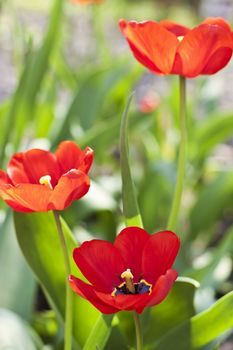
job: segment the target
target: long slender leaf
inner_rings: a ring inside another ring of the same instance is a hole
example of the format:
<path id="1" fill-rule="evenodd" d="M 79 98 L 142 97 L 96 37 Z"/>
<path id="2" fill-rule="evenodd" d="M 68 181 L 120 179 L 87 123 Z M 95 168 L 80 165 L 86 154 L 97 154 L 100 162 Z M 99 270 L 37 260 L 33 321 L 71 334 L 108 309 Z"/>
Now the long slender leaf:
<path id="1" fill-rule="evenodd" d="M 4 159 L 5 153 L 5 148 L 11 137 L 13 130 L 12 126 L 16 123 L 17 116 L 19 116 L 19 111 L 24 92 L 24 87 L 26 82 L 26 78 L 28 73 L 27 62 L 29 61 L 26 61 L 26 63 L 19 80 L 18 85 L 15 92 L 11 102 L 10 105 L 6 111 L 5 123 L 4 128 L 4 132 L 2 136 L 1 148 L 0 155 L 0 163 L 2 167 Z"/>
<path id="2" fill-rule="evenodd" d="M 14 215 L 17 238 L 23 253 L 26 259 L 42 286 L 50 303 L 56 312 L 60 319 L 64 320 L 65 304 L 65 287 L 66 279 L 64 263 L 63 257 L 52 213 L 40 213 L 24 214 L 15 212 Z M 74 294 L 73 301 L 74 325 L 73 323 L 74 336 L 78 344 L 82 347 L 85 342 L 95 323 L 99 316 L 99 312 L 85 300 L 75 295 Z M 76 244 L 67 225 L 63 221 L 63 227 L 70 254 L 72 257 L 72 252 Z M 72 273 L 79 276 L 82 276 L 72 259 L 71 266 Z"/>
<path id="3" fill-rule="evenodd" d="M 142 222 L 140 214 L 136 197 L 135 190 L 130 168 L 129 161 L 129 154 L 127 132 L 128 120 L 128 116 L 130 105 L 133 96 L 132 94 L 128 100 L 122 119 L 120 135 L 121 172 L 122 182 L 122 193 L 123 207 L 123 211 L 125 218 L 127 226 L 133 226 L 133 225 L 137 226 L 142 227 Z"/>
<path id="4" fill-rule="evenodd" d="M 28 121 L 33 119 L 35 112 L 36 100 L 42 83 L 49 66 L 49 61 L 59 35 L 59 29 L 62 22 L 61 20 L 64 0 L 55 0 L 51 12 L 50 20 L 47 31 L 43 40 L 41 47 L 35 52 L 29 51 L 27 59 L 13 99 L 9 110 L 6 117 L 7 124 L 6 125 L 6 130 L 4 139 L 2 143 L 2 152 L 0 156 L 0 161 L 3 162 L 5 148 L 7 143 L 13 135 L 15 148 L 17 147 L 24 132 L 26 124 Z M 15 128 L 11 128 L 13 124 Z"/>
<path id="5" fill-rule="evenodd" d="M 125 111 L 123 115 L 121 129 L 121 165 L 123 188 L 123 207 L 124 213 L 126 220 L 127 225 L 133 225 L 142 226 L 141 218 L 139 212 L 134 190 L 129 164 L 128 154 L 127 131 L 127 117 L 130 104 L 132 97 L 131 95 L 128 101 Z M 112 318 L 107 317 L 107 322 L 105 316 L 102 316 L 97 323 L 85 345 L 85 350 L 94 350 L 93 345 L 98 343 L 98 348 L 103 349 L 109 337 L 110 333 L 109 326 L 110 328 L 109 320 L 112 320 Z"/>
<path id="6" fill-rule="evenodd" d="M 198 349 L 206 345 L 214 340 L 220 336 L 220 335 L 229 330 L 232 330 L 233 326 L 233 292 L 231 292 L 226 295 L 220 299 L 211 307 L 205 311 L 193 317 L 188 321 L 184 323 L 170 332 L 159 340 L 154 344 L 153 350 L 174 350 L 174 343 L 177 349 L 182 350 L 191 350 Z"/>

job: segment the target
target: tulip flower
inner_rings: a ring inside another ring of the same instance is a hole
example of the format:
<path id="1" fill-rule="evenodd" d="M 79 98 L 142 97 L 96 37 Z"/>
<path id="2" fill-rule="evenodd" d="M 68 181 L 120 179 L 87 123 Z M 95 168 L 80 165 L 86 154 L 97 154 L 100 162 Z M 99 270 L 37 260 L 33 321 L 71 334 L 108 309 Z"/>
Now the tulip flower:
<path id="1" fill-rule="evenodd" d="M 105 0 L 70 0 L 74 3 L 81 4 L 99 4 L 103 2 Z"/>
<path id="2" fill-rule="evenodd" d="M 121 31 L 127 40 L 135 58 L 152 72 L 159 74 L 174 74 L 190 78 L 200 75 L 210 75 L 215 73 L 224 68 L 231 59 L 233 47 L 233 38 L 230 26 L 223 18 L 207 18 L 204 22 L 192 29 L 168 20 L 164 20 L 160 22 L 150 21 L 145 21 L 141 22 L 120 20 L 119 25 Z"/>
<path id="3" fill-rule="evenodd" d="M 41 149 L 32 149 L 28 151 L 15 154 L 10 161 L 6 172 L 0 170 L 0 195 L 5 202 L 12 208 L 17 211 L 24 212 L 45 212 L 51 210 L 62 210 L 69 206 L 73 201 L 78 199 L 85 195 L 88 191 L 90 186 L 90 181 L 87 175 L 93 160 L 93 151 L 88 146 L 83 152 L 73 141 L 63 141 L 59 146 L 55 154 Z"/>
<path id="4" fill-rule="evenodd" d="M 84 242 L 80 247 L 75 249 L 73 253 L 73 257 L 78 267 L 84 276 L 90 283 L 89 284 L 72 275 L 69 278 L 71 287 L 76 293 L 90 302 L 101 312 L 107 314 L 111 314 L 123 310 L 134 310 L 138 313 L 141 313 L 145 307 L 153 306 L 162 302 L 169 292 L 178 275 L 176 271 L 171 268 L 176 257 L 180 246 L 179 238 L 172 231 L 163 231 L 150 235 L 144 230 L 138 227 L 127 227 L 121 231 L 113 244 L 103 240 L 93 240 L 88 242 Z"/>

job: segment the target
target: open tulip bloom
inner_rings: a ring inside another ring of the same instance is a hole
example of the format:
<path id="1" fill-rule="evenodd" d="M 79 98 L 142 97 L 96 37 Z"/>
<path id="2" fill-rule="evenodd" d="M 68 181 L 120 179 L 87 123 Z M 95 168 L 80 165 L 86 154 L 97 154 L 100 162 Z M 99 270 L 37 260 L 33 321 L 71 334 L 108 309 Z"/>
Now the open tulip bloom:
<path id="1" fill-rule="evenodd" d="M 128 43 L 136 59 L 151 71 L 158 74 L 174 74 L 192 78 L 201 75 L 213 74 L 226 66 L 232 56 L 233 44 L 233 38 L 230 26 L 223 18 L 208 18 L 194 29 L 190 29 L 184 26 L 168 20 L 164 20 L 159 22 L 151 21 L 145 21 L 141 22 L 120 20 L 119 24 L 120 28 Z"/>
<path id="2" fill-rule="evenodd" d="M 76 293 L 90 302 L 103 313 L 110 314 L 123 310 L 134 310 L 138 313 L 141 313 L 145 307 L 156 305 L 163 301 L 172 287 L 178 275 L 176 271 L 171 268 L 178 253 L 180 244 L 179 239 L 176 234 L 170 231 L 163 231 L 150 235 L 144 230 L 138 227 L 127 227 L 121 231 L 113 244 L 103 240 L 93 240 L 88 242 L 84 242 L 80 247 L 75 249 L 73 255 L 75 261 L 78 267 L 84 276 L 91 284 L 89 284 L 71 275 L 70 278 L 70 284 L 72 288 Z"/>
<path id="3" fill-rule="evenodd" d="M 69 206 L 71 202 L 80 198 L 88 192 L 90 186 L 90 182 L 87 174 L 92 163 L 93 159 L 93 152 L 88 146 L 83 152 L 73 141 L 63 141 L 59 146 L 55 154 L 41 149 L 32 149 L 26 152 L 16 153 L 11 159 L 7 168 L 7 172 L 0 170 L 0 195 L 6 203 L 16 211 L 25 212 L 45 212 L 51 210 L 62 210 Z"/>

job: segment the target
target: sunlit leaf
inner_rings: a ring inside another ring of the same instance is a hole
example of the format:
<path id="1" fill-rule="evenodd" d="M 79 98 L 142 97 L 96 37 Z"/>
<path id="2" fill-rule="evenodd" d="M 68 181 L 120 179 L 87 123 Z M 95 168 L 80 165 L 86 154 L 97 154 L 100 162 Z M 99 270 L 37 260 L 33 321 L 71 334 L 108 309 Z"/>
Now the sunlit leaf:
<path id="1" fill-rule="evenodd" d="M 137 201 L 135 191 L 133 180 L 131 173 L 129 161 L 128 133 L 127 129 L 128 125 L 128 116 L 130 104 L 133 96 L 131 96 L 128 101 L 124 112 L 122 118 L 120 136 L 120 149 L 121 165 L 122 187 L 122 191 L 123 211 L 125 218 L 127 226 L 137 226 L 142 227 L 142 223 L 141 216 L 139 210 Z"/>
<path id="2" fill-rule="evenodd" d="M 26 259 L 42 286 L 51 305 L 57 313 L 61 320 L 64 320 L 65 304 L 65 282 L 67 277 L 65 273 L 64 261 L 54 220 L 52 213 L 40 213 L 24 214 L 15 212 L 14 215 L 17 237 L 19 243 L 22 251 Z M 82 346 L 92 329 L 99 315 L 99 313 L 90 303 L 74 294 L 73 299 L 73 307 L 74 321 L 73 328 L 74 336 L 78 344 Z M 63 221 L 63 226 L 70 256 L 72 256 L 72 252 L 76 244 L 67 225 Z M 72 273 L 80 277 L 81 275 L 72 258 L 71 262 L 72 268 Z"/>
<path id="3" fill-rule="evenodd" d="M 104 349 L 106 343 L 110 335 L 111 329 L 111 324 L 113 316 L 111 315 L 102 315 L 96 323 L 91 332 L 83 348 L 83 350 L 93 350 L 98 348 L 100 350 Z"/>
<path id="4" fill-rule="evenodd" d="M 172 330 L 166 335 L 157 341 L 152 348 L 154 350 L 174 350 L 174 344 L 178 350 L 191 350 L 198 349 L 207 345 L 225 332 L 233 329 L 233 315 L 232 311 L 233 305 L 233 292 L 230 292 L 219 300 L 211 307 L 205 311 L 193 317 L 176 328 Z"/>

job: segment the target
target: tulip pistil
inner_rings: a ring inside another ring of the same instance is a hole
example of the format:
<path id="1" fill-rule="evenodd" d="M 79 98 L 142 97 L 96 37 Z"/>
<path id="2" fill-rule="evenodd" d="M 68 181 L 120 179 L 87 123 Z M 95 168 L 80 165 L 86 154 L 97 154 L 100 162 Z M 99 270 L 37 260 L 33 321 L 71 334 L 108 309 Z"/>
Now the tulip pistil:
<path id="1" fill-rule="evenodd" d="M 180 43 L 184 38 L 184 36 L 178 36 L 177 38 Z"/>
<path id="2" fill-rule="evenodd" d="M 39 180 L 39 183 L 42 185 L 44 185 L 48 187 L 52 190 L 53 188 L 51 182 L 51 176 L 49 175 L 44 175 L 46 176 L 42 176 Z"/>
<path id="3" fill-rule="evenodd" d="M 126 279 L 125 280 L 126 287 L 130 293 L 135 294 L 135 289 L 133 281 L 134 276 L 132 275 L 134 274 L 132 274 L 130 269 L 128 269 L 122 273 L 121 276 L 122 279 Z"/>

